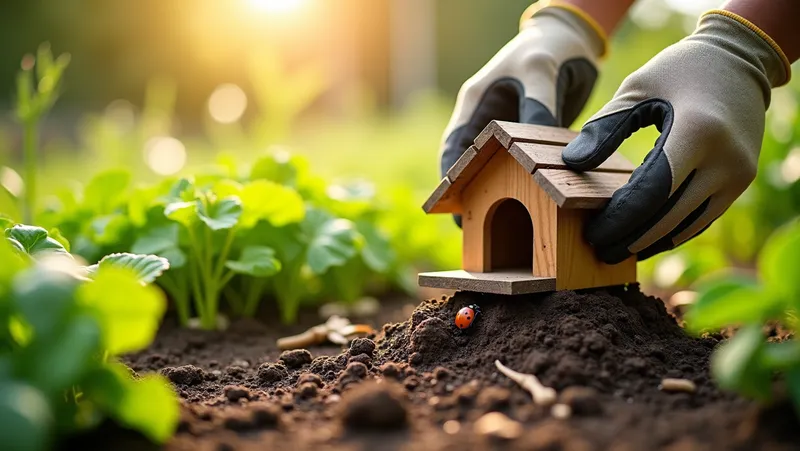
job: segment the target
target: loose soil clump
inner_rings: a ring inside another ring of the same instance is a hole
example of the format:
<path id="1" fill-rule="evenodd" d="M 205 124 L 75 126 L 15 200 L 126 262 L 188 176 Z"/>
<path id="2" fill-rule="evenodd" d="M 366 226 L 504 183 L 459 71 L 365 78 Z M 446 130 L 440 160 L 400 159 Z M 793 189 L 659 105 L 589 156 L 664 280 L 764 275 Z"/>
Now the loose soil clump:
<path id="1" fill-rule="evenodd" d="M 767 409 L 717 389 L 709 375 L 709 356 L 724 337 L 689 338 L 660 300 L 642 294 L 636 285 L 599 290 L 571 291 L 513 297 L 462 292 L 450 297 L 422 302 L 404 321 L 387 324 L 373 336 L 354 340 L 347 349 L 331 346 L 280 353 L 274 342 L 277 336 L 267 328 L 254 335 L 252 323 L 236 324 L 225 334 L 188 331 L 166 326 L 150 350 L 125 358 L 135 372 L 160 371 L 172 381 L 183 400 L 181 425 L 166 449 L 181 450 L 214 449 L 488 449 L 501 445 L 516 449 L 550 450 L 643 449 L 800 449 L 798 419 L 789 405 L 779 402 Z M 536 375 L 543 384 L 559 391 L 556 406 L 535 405 L 530 394 L 496 370 L 495 360 L 516 371 Z M 468 304 L 478 304 L 483 312 L 470 329 L 460 330 L 452 323 L 457 311 Z M 658 387 L 664 378 L 686 379 L 696 384 L 694 393 L 661 391 Z"/>

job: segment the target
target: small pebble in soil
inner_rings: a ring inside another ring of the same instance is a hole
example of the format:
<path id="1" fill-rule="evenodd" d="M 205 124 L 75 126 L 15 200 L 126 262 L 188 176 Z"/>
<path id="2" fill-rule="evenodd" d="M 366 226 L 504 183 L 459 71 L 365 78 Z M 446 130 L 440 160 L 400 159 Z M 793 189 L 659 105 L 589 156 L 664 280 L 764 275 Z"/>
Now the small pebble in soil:
<path id="1" fill-rule="evenodd" d="M 225 386 L 223 390 L 224 396 L 231 402 L 237 402 L 241 399 L 250 399 L 251 395 L 250 391 L 246 388 L 242 386 L 235 385 Z"/>
<path id="2" fill-rule="evenodd" d="M 200 368 L 193 365 L 183 365 L 185 366 L 163 368 L 160 372 L 163 375 L 173 383 L 180 386 L 189 386 L 197 384 L 203 381 L 205 376 L 204 371 Z"/>
<path id="3" fill-rule="evenodd" d="M 288 376 L 288 372 L 285 366 L 281 364 L 265 363 L 258 367 L 257 376 L 260 382 L 267 384 L 273 383 L 282 380 Z"/>
<path id="4" fill-rule="evenodd" d="M 386 378 L 398 380 L 402 378 L 402 373 L 400 367 L 396 364 L 392 362 L 388 362 L 381 366 L 380 369 L 381 374 Z"/>
<path id="5" fill-rule="evenodd" d="M 452 375 L 451 371 L 446 368 L 440 366 L 435 368 L 433 372 L 433 377 L 438 381 L 447 381 L 451 379 Z"/>
<path id="6" fill-rule="evenodd" d="M 312 383 L 316 385 L 321 388 L 324 384 L 321 378 L 317 374 L 311 373 L 306 373 L 301 375 L 298 379 L 297 384 L 298 386 L 307 383 Z"/>
<path id="7" fill-rule="evenodd" d="M 367 338 L 356 338 L 351 343 L 349 352 L 351 356 L 355 356 L 361 354 L 366 354 L 371 357 L 374 351 L 376 346 L 374 342 Z"/>
<path id="8" fill-rule="evenodd" d="M 295 350 L 291 350 L 285 351 L 279 356 L 279 360 L 288 368 L 293 369 L 301 367 L 312 362 L 312 355 L 307 349 L 297 349 Z"/>
<path id="9" fill-rule="evenodd" d="M 367 366 L 359 362 L 350 362 L 338 378 L 338 385 L 343 388 L 355 382 L 360 381 L 367 377 L 368 371 Z"/>
<path id="10" fill-rule="evenodd" d="M 315 383 L 311 382 L 306 382 L 298 387 L 295 392 L 298 398 L 303 399 L 312 399 L 316 397 L 320 388 Z"/>
<path id="11" fill-rule="evenodd" d="M 687 379 L 667 378 L 663 378 L 659 387 L 659 389 L 666 392 L 676 392 L 693 393 L 697 390 L 696 384 L 692 381 Z"/>
<path id="12" fill-rule="evenodd" d="M 370 365 L 372 360 L 370 356 L 366 354 L 358 354 L 360 355 L 356 355 L 349 358 L 348 363 L 354 362 L 358 362 L 363 364 L 366 365 Z"/>
<path id="13" fill-rule="evenodd" d="M 458 434 L 461 429 L 461 425 L 458 421 L 454 420 L 448 420 L 443 424 L 442 428 L 444 432 L 450 435 L 454 435 Z"/>
<path id="14" fill-rule="evenodd" d="M 579 386 L 574 386 L 564 389 L 560 395 L 559 402 L 570 407 L 573 414 L 577 415 L 588 416 L 599 415 L 603 413 L 603 407 L 599 399 L 596 391 L 592 388 Z"/>
<path id="15" fill-rule="evenodd" d="M 235 378 L 239 378 L 245 375 L 247 371 L 243 368 L 239 366 L 233 365 L 231 365 L 225 368 L 225 374 L 231 377 Z"/>
<path id="16" fill-rule="evenodd" d="M 560 404 L 554 404 L 551 408 L 551 414 L 554 418 L 558 419 L 563 420 L 570 418 L 573 412 L 572 408 L 568 405 L 559 403 Z"/>
<path id="17" fill-rule="evenodd" d="M 499 412 L 491 412 L 484 415 L 475 422 L 474 427 L 477 434 L 500 439 L 511 440 L 518 438 L 523 433 L 523 428 L 520 423 Z"/>
<path id="18" fill-rule="evenodd" d="M 480 410 L 485 412 L 501 410 L 509 405 L 511 395 L 510 391 L 504 388 L 494 386 L 490 386 L 480 391 L 477 397 L 477 405 Z"/>
<path id="19" fill-rule="evenodd" d="M 352 430 L 387 430 L 404 428 L 407 424 L 407 411 L 402 399 L 402 394 L 390 383 L 377 384 L 373 383 L 365 383 L 348 392 L 345 396 L 343 403 L 342 421 L 346 427 Z"/>

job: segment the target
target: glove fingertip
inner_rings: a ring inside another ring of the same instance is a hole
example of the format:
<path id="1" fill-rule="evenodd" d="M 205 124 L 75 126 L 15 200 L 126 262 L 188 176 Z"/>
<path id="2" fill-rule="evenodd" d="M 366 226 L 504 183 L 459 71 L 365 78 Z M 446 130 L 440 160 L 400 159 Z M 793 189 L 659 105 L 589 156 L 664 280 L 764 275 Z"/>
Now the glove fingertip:
<path id="1" fill-rule="evenodd" d="M 590 123 L 585 125 L 578 136 L 566 146 L 562 152 L 562 159 L 569 168 L 578 171 L 586 171 L 594 169 L 604 162 L 614 149 L 609 152 L 604 152 L 603 144 L 604 140 L 599 135 L 599 131 L 597 127 Z"/>

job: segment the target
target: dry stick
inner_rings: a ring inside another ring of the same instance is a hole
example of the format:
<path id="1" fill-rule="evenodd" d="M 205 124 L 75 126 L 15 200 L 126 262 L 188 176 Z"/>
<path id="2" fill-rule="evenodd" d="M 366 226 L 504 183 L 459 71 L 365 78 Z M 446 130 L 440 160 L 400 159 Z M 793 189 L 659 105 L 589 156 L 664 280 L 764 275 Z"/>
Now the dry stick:
<path id="1" fill-rule="evenodd" d="M 536 376 L 532 374 L 528 374 L 520 373 L 510 369 L 502 364 L 499 360 L 495 360 L 495 364 L 499 371 L 517 383 L 523 388 L 530 392 L 535 404 L 545 406 L 553 404 L 557 399 L 556 391 L 552 388 L 542 385 Z"/>

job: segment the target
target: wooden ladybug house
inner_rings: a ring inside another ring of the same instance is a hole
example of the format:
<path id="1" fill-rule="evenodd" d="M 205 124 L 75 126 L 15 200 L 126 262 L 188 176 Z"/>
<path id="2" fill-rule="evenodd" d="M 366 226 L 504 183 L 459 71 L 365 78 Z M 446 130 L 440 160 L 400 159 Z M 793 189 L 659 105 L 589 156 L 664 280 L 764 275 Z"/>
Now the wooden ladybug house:
<path id="1" fill-rule="evenodd" d="M 419 285 L 428 287 L 505 294 L 516 294 L 617 285 L 637 281 L 635 256 L 617 265 L 607 265 L 596 258 L 592 248 L 583 238 L 585 220 L 609 201 L 614 191 L 627 182 L 634 166 L 616 153 L 594 170 L 581 173 L 567 169 L 561 158 L 561 150 L 578 134 L 566 129 L 495 121 L 476 138 L 475 142 L 451 168 L 422 208 L 428 213 L 461 214 L 463 234 L 462 270 L 425 273 L 419 274 Z"/>

